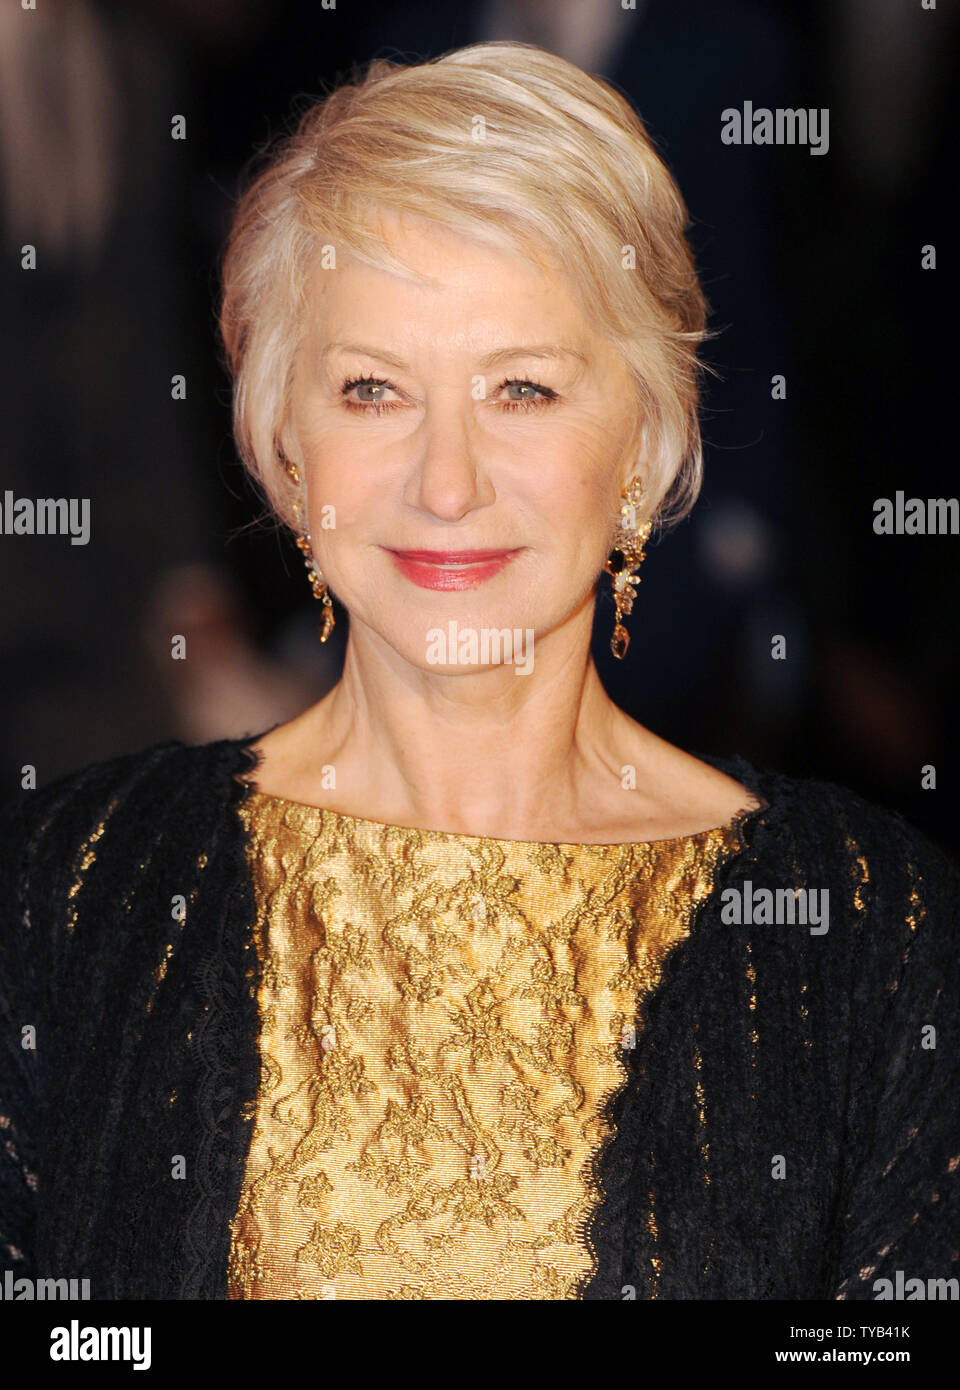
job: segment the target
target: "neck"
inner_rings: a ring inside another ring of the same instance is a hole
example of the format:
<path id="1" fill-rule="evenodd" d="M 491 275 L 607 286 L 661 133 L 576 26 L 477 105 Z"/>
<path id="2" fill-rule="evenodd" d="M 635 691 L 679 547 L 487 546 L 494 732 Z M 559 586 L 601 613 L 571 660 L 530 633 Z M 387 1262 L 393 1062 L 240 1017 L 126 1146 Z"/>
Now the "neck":
<path id="1" fill-rule="evenodd" d="M 600 787 L 612 795 L 624 757 L 625 727 L 636 728 L 606 695 L 588 650 L 593 607 L 590 603 L 571 622 L 536 640 L 536 661 L 528 675 L 519 675 L 513 665 L 497 665 L 473 674 L 439 674 L 411 666 L 363 623 L 352 626 L 342 679 L 308 714 L 300 743 L 306 777 L 319 776 L 320 766 L 334 766 L 338 797 L 354 805 L 370 802 L 384 809 L 374 818 L 515 839 L 536 839 L 546 826 L 575 824 Z"/>

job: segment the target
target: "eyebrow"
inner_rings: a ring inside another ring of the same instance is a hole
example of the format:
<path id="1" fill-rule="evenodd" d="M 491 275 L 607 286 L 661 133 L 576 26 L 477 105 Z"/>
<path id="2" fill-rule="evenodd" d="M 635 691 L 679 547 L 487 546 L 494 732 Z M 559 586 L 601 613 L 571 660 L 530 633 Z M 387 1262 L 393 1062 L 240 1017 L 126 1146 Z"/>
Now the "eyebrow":
<path id="1" fill-rule="evenodd" d="M 570 357 L 584 365 L 588 365 L 588 359 L 575 349 L 561 345 L 520 345 L 494 350 L 479 361 L 481 367 L 494 367 L 506 360 L 518 357 L 530 357 L 544 359 Z M 386 352 L 382 349 L 360 344 L 334 342 L 326 345 L 320 355 L 322 360 L 336 352 L 351 352 L 371 357 L 403 370 L 409 370 L 408 364 L 401 358 Z"/>

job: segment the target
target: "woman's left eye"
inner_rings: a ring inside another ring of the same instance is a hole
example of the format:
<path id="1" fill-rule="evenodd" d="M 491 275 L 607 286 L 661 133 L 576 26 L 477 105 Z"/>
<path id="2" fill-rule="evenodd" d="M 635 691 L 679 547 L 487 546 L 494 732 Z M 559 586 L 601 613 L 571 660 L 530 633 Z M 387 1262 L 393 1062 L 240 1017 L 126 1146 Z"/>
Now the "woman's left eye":
<path id="1" fill-rule="evenodd" d="M 545 406 L 557 398 L 557 392 L 539 383 L 524 379 L 506 379 L 498 389 L 498 396 L 505 388 L 514 387 L 526 394 L 517 394 L 502 403 L 505 409 L 512 410 L 523 410 Z"/>

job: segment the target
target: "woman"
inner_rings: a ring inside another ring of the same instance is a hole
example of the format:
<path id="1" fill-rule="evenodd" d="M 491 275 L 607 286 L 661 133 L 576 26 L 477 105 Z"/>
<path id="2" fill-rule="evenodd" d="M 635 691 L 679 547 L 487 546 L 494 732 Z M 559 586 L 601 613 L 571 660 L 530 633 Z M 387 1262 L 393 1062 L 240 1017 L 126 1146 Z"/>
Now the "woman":
<path id="1" fill-rule="evenodd" d="M 278 518 L 295 532 L 329 636 L 333 590 L 351 617 L 343 679 L 316 707 L 258 736 L 191 747 L 168 741 L 22 795 L 5 820 L 2 1248 L 16 1277 L 89 1277 L 93 1298 L 876 1298 L 880 1279 L 954 1274 L 957 1210 L 955 868 L 896 817 L 836 788 L 686 755 L 631 720 L 606 697 L 588 652 L 599 573 L 610 573 L 616 607 L 612 649 L 622 656 L 645 537 L 692 505 L 700 481 L 696 355 L 705 309 L 686 242 L 684 204 L 631 108 L 606 85 L 533 46 L 487 43 L 412 68 L 379 63 L 306 113 L 296 134 L 274 150 L 238 208 L 224 268 L 223 336 L 233 374 L 238 447 Z"/>

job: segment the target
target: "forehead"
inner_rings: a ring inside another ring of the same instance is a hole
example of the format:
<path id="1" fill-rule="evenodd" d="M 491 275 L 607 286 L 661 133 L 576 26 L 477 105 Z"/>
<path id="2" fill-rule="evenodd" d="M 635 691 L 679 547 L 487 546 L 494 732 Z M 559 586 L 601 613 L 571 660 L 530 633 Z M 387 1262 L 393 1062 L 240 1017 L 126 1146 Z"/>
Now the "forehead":
<path id="1" fill-rule="evenodd" d="M 325 268 L 321 257 L 316 257 L 307 275 L 307 303 L 313 324 L 332 334 L 362 316 L 367 322 L 373 309 L 378 317 L 415 322 L 421 320 L 465 331 L 484 322 L 530 331 L 534 324 L 544 332 L 554 328 L 588 339 L 592 332 L 578 305 L 575 290 L 563 268 L 548 255 L 483 242 L 480 238 L 438 226 L 408 214 L 383 213 L 378 226 L 388 252 L 403 264 L 403 271 L 371 265 L 345 249 L 338 248 L 335 269 Z"/>

